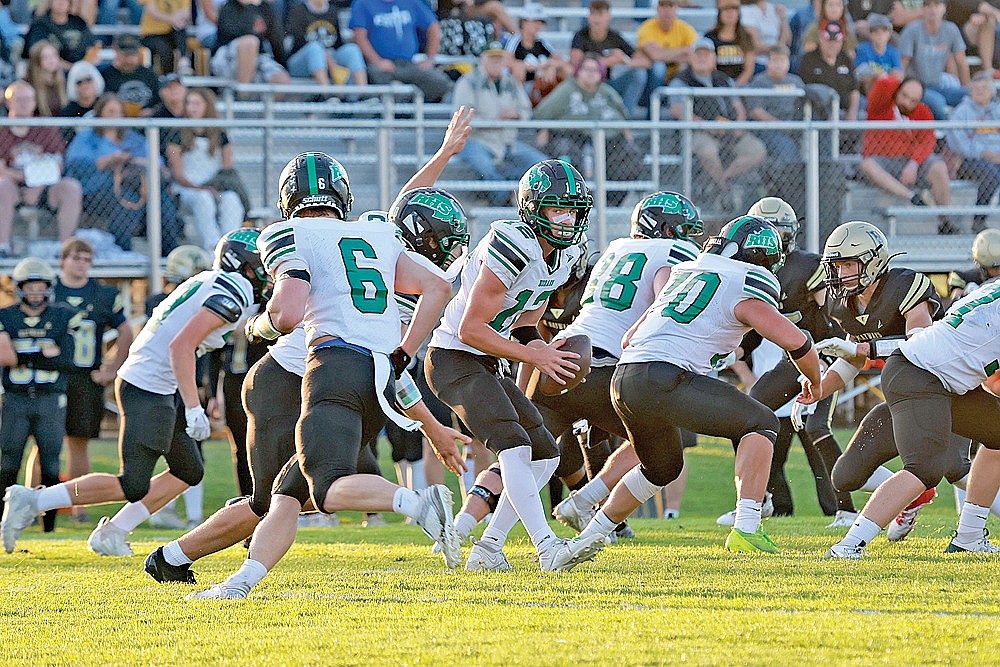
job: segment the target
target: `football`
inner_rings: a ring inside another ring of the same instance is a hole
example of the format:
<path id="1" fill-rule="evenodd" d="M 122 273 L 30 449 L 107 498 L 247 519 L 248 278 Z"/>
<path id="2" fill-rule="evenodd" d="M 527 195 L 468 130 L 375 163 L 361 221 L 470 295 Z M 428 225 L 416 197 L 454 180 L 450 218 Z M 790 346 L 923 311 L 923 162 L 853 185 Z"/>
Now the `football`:
<path id="1" fill-rule="evenodd" d="M 580 358 L 573 361 L 581 368 L 572 378 L 565 378 L 566 385 L 560 384 L 547 375 L 535 369 L 529 381 L 527 395 L 530 399 L 536 391 L 544 395 L 555 395 L 572 389 L 581 383 L 590 371 L 592 356 L 592 348 L 590 338 L 585 335 L 575 335 L 567 338 L 560 349 L 569 351 L 579 354 Z"/>

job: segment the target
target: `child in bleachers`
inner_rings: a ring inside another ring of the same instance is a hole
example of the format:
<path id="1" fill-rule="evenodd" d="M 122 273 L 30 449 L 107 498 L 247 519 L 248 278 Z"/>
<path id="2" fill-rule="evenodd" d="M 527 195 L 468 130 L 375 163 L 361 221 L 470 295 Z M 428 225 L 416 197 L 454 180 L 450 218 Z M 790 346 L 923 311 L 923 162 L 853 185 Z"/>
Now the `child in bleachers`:
<path id="1" fill-rule="evenodd" d="M 855 60 L 855 72 L 861 87 L 861 92 L 866 95 L 874 81 L 886 75 L 891 75 L 903 79 L 902 59 L 899 50 L 890 43 L 892 35 L 892 23 L 888 17 L 880 14 L 870 14 L 867 19 L 870 41 L 858 44 Z"/>

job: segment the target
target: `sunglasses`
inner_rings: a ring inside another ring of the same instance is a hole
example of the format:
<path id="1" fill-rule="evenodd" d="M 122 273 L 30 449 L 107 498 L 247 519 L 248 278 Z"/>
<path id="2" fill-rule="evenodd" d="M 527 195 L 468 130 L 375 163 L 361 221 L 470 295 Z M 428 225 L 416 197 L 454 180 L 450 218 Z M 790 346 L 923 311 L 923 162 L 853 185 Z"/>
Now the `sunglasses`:
<path id="1" fill-rule="evenodd" d="M 80 85 L 86 83 L 93 82 L 93 78 L 89 77 L 84 77 L 86 78 L 81 78 L 76 81 L 76 85 Z"/>

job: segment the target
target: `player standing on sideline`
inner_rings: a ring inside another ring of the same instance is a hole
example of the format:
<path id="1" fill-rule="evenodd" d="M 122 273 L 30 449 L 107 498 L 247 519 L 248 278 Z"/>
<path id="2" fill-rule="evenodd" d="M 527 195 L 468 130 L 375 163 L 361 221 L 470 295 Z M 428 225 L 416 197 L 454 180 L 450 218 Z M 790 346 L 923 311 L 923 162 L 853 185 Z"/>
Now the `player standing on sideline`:
<path id="1" fill-rule="evenodd" d="M 119 290 L 103 285 L 89 276 L 94 257 L 93 248 L 88 242 L 77 238 L 68 238 L 63 244 L 60 262 L 60 275 L 54 287 L 54 298 L 57 303 L 65 303 L 84 316 L 76 330 L 73 360 L 74 369 L 67 373 L 67 392 L 66 437 L 69 478 L 78 478 L 90 472 L 88 449 L 89 440 L 99 437 L 104 410 L 104 387 L 113 381 L 119 369 L 126 359 L 133 340 L 133 332 L 127 320 Z M 103 364 L 104 333 L 114 328 L 118 335 L 115 345 L 116 356 L 108 363 Z M 74 510 L 74 516 L 82 521 L 87 521 L 86 509 Z"/>
<path id="2" fill-rule="evenodd" d="M 827 551 L 827 558 L 857 559 L 865 556 L 865 547 L 914 500 L 936 486 L 951 468 L 954 456 L 953 433 L 979 442 L 990 450 L 1000 450 L 1000 329 L 1000 281 L 982 286 L 952 305 L 945 318 L 901 341 L 889 357 L 882 372 L 882 384 L 892 417 L 892 429 L 905 467 L 878 486 L 847 535 Z M 967 500 L 960 519 L 959 530 L 947 551 L 976 551 L 994 553 L 999 550 L 986 540 L 985 525 L 989 507 L 1000 488 L 1000 476 L 995 457 L 978 457 L 967 487 Z"/>
<path id="3" fill-rule="evenodd" d="M 823 393 L 817 396 L 818 401 L 845 388 L 868 362 L 884 362 L 907 336 L 929 326 L 939 307 L 939 301 L 931 281 L 924 275 L 908 269 L 888 267 L 890 257 L 886 237 L 876 226 L 862 221 L 851 221 L 837 227 L 827 239 L 822 260 L 829 294 L 833 298 L 831 315 L 849 335 L 848 339 L 833 337 L 818 342 L 815 347 L 823 354 L 839 357 L 824 374 Z M 898 455 L 888 405 L 882 402 L 866 415 L 830 474 L 835 488 L 842 492 L 861 490 L 872 492 L 893 473 L 882 465 Z M 886 534 L 891 541 L 904 539 L 912 529 L 920 509 L 931 502 L 938 492 L 930 487 L 899 515 Z M 946 477 L 954 484 L 963 479 L 969 471 L 968 443 L 956 440 Z M 800 422 L 804 404 L 800 401 L 793 405 L 792 422 Z"/>
<path id="4" fill-rule="evenodd" d="M 567 278 L 578 258 L 593 199 L 582 176 L 572 165 L 560 160 L 545 160 L 531 167 L 520 179 L 518 193 L 520 221 L 494 221 L 487 236 L 475 247 L 462 271 L 460 293 L 450 302 L 431 340 L 425 367 L 428 384 L 437 397 L 453 409 L 472 434 L 497 454 L 505 486 L 492 520 L 479 544 L 493 553 L 499 553 L 508 533 L 520 518 L 538 554 L 542 571 L 565 571 L 594 556 L 598 539 L 568 540 L 558 538 L 547 523 L 539 495 L 559 463 L 558 450 L 538 411 L 509 377 L 502 377 L 500 368 L 509 360 L 530 364 L 560 383 L 581 369 L 572 361 L 580 355 L 560 349 L 562 342 L 544 344 L 536 326 L 550 296 Z"/>
<path id="5" fill-rule="evenodd" d="M 59 459 L 65 432 L 67 373 L 74 368 L 74 337 L 81 315 L 68 306 L 53 303 L 52 288 L 56 278 L 55 273 L 45 260 L 29 257 L 16 264 L 12 276 L 18 302 L 0 310 L 0 363 L 3 367 L 2 383 L 5 393 L 0 421 L 0 492 L 7 492 L 16 482 L 28 438 L 33 436 L 39 451 L 42 484 L 51 485 L 59 482 Z M 46 533 L 54 530 L 54 516 L 44 526 Z"/>
<path id="6" fill-rule="evenodd" d="M 972 258 L 977 267 L 969 270 L 951 272 L 948 278 L 949 298 L 952 303 L 972 291 L 982 284 L 1000 276 L 1000 229 L 989 228 L 979 233 L 975 238 L 972 247 Z"/>
<path id="7" fill-rule="evenodd" d="M 7 553 L 13 551 L 17 538 L 39 512 L 65 507 L 129 501 L 111 520 L 104 516 L 88 540 L 88 546 L 99 555 L 134 556 L 125 538 L 138 525 L 188 487 L 201 481 L 205 469 L 196 442 L 210 436 L 210 425 L 199 398 L 195 375 L 196 356 L 224 345 L 224 337 L 255 311 L 262 301 L 267 281 L 257 249 L 258 230 L 245 229 L 228 233 L 218 244 L 213 270 L 196 275 L 178 287 L 155 310 L 135 340 L 124 365 L 119 369 L 115 387 L 120 416 L 119 447 L 122 468 L 119 476 L 98 472 L 39 490 L 14 485 L 8 491 L 0 531 Z M 153 478 L 153 471 L 161 456 L 167 461 L 167 470 Z"/>
<path id="8" fill-rule="evenodd" d="M 758 217 L 742 216 L 724 226 L 719 235 L 709 239 L 697 259 L 673 266 L 670 280 L 653 303 L 622 339 L 623 351 L 612 380 L 612 401 L 626 428 L 641 464 L 625 473 L 606 502 L 580 535 L 607 537 L 620 522 L 679 475 L 683 464 L 681 427 L 696 433 L 728 438 L 736 445 L 737 517 L 725 545 L 731 551 L 779 552 L 761 527 L 761 508 L 768 478 L 773 445 L 779 426 L 775 413 L 737 389 L 706 374 L 734 353 L 744 335 L 752 328 L 788 352 L 813 392 L 821 391 L 819 360 L 810 338 L 778 312 L 780 285 L 773 272 L 782 260 L 780 233 L 772 224 Z"/>

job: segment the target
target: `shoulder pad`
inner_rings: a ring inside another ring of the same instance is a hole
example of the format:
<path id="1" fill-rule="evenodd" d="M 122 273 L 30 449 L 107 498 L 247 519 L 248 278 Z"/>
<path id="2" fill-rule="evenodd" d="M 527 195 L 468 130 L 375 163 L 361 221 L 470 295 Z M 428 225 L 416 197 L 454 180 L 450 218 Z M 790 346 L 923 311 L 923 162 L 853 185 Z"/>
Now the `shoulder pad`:
<path id="1" fill-rule="evenodd" d="M 225 293 L 230 295 L 243 307 L 249 306 L 254 301 L 249 294 L 247 294 L 236 277 L 237 274 L 229 274 L 221 271 L 216 277 L 212 287 L 220 288 Z"/>
<path id="2" fill-rule="evenodd" d="M 668 256 L 668 265 L 674 265 L 684 261 L 692 261 L 696 259 L 698 255 L 698 249 L 694 244 L 688 241 L 680 240 L 673 240 L 670 245 Z"/>
<path id="3" fill-rule="evenodd" d="M 781 289 L 777 279 L 765 269 L 751 269 L 746 272 L 744 280 L 743 292 L 764 301 L 777 309 L 780 301 Z"/>
<path id="4" fill-rule="evenodd" d="M 269 226 L 261 234 L 258 241 L 262 263 L 266 271 L 274 276 L 274 270 L 280 262 L 279 260 L 284 256 L 295 251 L 294 223 L 290 222 L 281 222 Z"/>
<path id="5" fill-rule="evenodd" d="M 388 214 L 386 211 L 376 210 L 368 211 L 358 216 L 357 222 L 367 222 L 388 223 Z"/>
<path id="6" fill-rule="evenodd" d="M 930 300 L 936 296 L 936 292 L 930 280 L 926 275 L 907 269 L 902 269 L 897 275 L 894 283 L 886 286 L 894 288 L 891 294 L 893 298 L 899 299 L 898 304 L 899 312 L 904 315 L 923 301 Z M 932 315 L 938 309 L 932 308 Z"/>
<path id="7" fill-rule="evenodd" d="M 217 293 L 209 296 L 202 305 L 209 310 L 220 317 L 225 321 L 231 324 L 236 323 L 240 318 L 242 314 L 242 309 L 236 299 L 228 295 Z"/>

